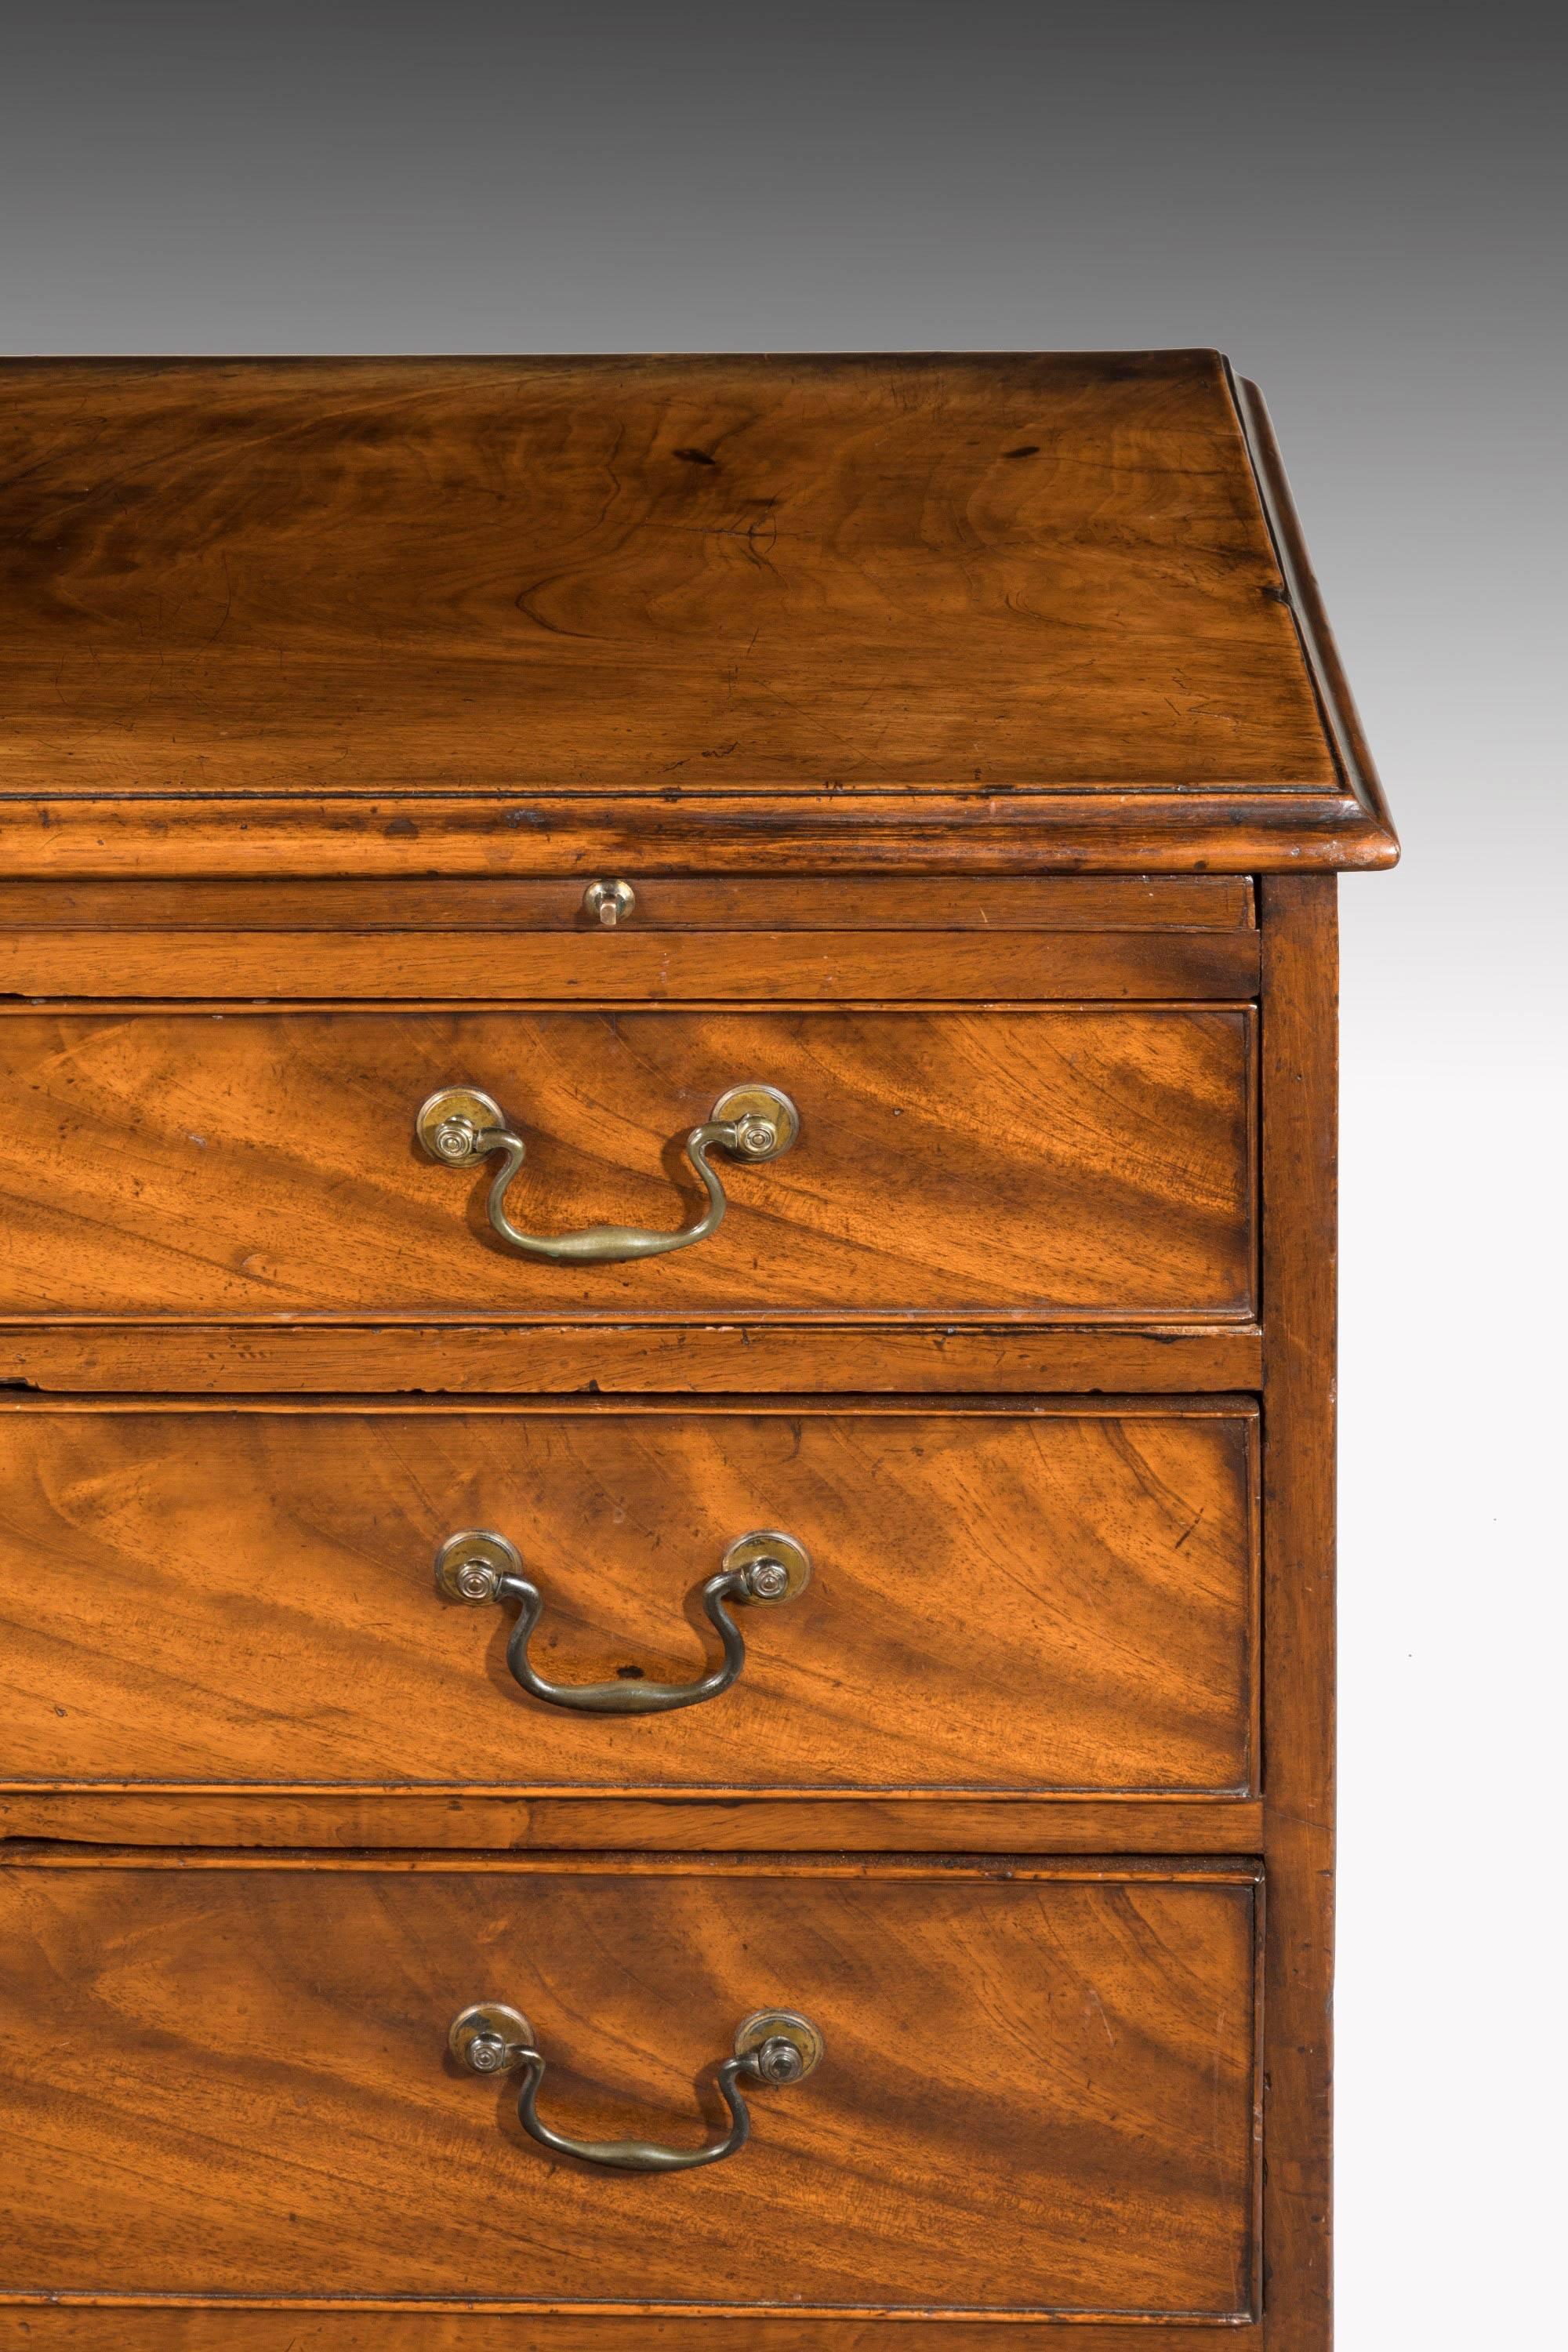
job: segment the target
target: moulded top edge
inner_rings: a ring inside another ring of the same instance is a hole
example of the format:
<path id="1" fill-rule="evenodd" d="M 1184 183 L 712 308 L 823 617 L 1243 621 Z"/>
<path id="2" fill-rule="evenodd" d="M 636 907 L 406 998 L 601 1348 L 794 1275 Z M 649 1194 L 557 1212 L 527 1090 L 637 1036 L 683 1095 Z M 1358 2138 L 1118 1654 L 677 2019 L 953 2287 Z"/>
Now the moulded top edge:
<path id="1" fill-rule="evenodd" d="M 1363 862 L 1384 819 L 1324 629 L 1260 404 L 1212 352 L 1109 354 L 742 355 L 730 358 L 13 362 L 0 378 L 0 693 L 6 829 L 104 808 L 121 840 L 251 798 L 268 844 L 283 815 L 395 803 L 391 824 L 434 802 L 526 830 L 567 814 L 673 806 L 715 828 L 777 818 L 796 830 L 846 803 L 915 827 L 1020 800 L 1043 835 L 1084 827 L 1102 847 L 1152 799 L 1203 812 L 1217 829 L 1359 830 L 1354 856 L 1324 849 L 1321 863 Z M 1072 839 L 1035 845 L 1045 858 L 1088 859 Z"/>

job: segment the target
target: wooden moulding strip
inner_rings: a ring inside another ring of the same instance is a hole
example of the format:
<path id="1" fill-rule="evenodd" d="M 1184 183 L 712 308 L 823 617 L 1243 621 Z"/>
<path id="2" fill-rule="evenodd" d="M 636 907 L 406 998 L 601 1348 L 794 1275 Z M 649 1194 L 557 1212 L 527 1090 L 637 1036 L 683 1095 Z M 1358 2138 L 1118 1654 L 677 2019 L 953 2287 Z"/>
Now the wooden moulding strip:
<path id="1" fill-rule="evenodd" d="M 542 792 L 507 797 L 374 793 L 359 794 L 0 797 L 0 870 L 9 877 L 394 877 L 416 863 L 426 876 L 658 875 L 899 872 L 900 876 L 1069 872 L 1252 874 L 1386 867 L 1398 857 L 1393 830 L 1349 790 L 1029 792 L 961 794 L 873 791 L 708 795 L 673 791 L 655 797 Z"/>
<path id="2" fill-rule="evenodd" d="M 618 1851 L 633 1843 L 652 1851 L 698 1853 L 738 1851 L 1046 1854 L 1256 1855 L 1264 1843 L 1263 1805 L 1256 1799 L 972 1797 L 931 1791 L 913 1801 L 869 1794 L 831 1798 L 756 1795 L 678 1800 L 647 1796 L 521 1799 L 510 1791 L 129 1789 L 0 1792 L 0 1837 L 107 1846 L 184 1844 L 191 1847 L 310 1846 L 327 1850 L 419 1847 L 449 1851 Z"/>
<path id="3" fill-rule="evenodd" d="M 841 1004 L 866 997 L 914 1004 L 1093 997 L 1113 1001 L 1235 1000 L 1257 995 L 1260 959 L 1256 931 L 829 931 L 522 933 L 497 930 L 328 933 L 310 930 L 163 932 L 74 929 L 0 931 L 0 992 L 17 995 L 96 999 L 263 997 L 270 1002 L 342 997 L 368 1002 L 425 996 L 574 1004 L 686 1003 L 700 1000 Z"/>
<path id="4" fill-rule="evenodd" d="M 813 2352 L 856 2352 L 868 2340 L 910 2344 L 906 2326 L 942 2327 L 930 2338 L 933 2347 L 952 2347 L 952 2324 L 989 2330 L 999 2325 L 1093 2326 L 1095 2352 L 1151 2352 L 1155 2342 L 1166 2352 L 1215 2352 L 1215 2330 L 1249 2331 L 1254 2324 L 1247 2314 L 1198 2315 L 970 2307 L 798 2305 L 766 2306 L 703 2302 L 644 2304 L 479 2301 L 434 2297 L 398 2301 L 364 2297 L 333 2303 L 321 2298 L 180 2298 L 14 2291 L 0 2294 L 0 2308 L 116 2312 L 253 2313 L 493 2316 L 511 2326 L 537 2317 L 584 2325 L 620 2322 L 614 2333 L 561 2335 L 552 2324 L 548 2338 L 529 2343 L 526 2352 L 547 2352 L 547 2347 L 599 2345 L 630 2349 L 655 2342 L 696 2352 L 698 2341 L 687 2333 L 650 2337 L 646 2323 L 666 2319 L 685 2329 L 693 2321 L 715 2321 L 746 2332 L 712 2336 L 713 2344 L 767 2352 L 791 2340 L 805 2348 L 813 2342 L 797 2332 L 805 2324 L 820 2323 L 834 2327 L 834 2335 L 816 2340 Z M 210 2336 L 191 2340 L 232 2352 L 233 2336 Z M 488 2339 L 511 2352 L 523 2352 L 516 2333 Z M 438 2339 L 458 2352 L 475 2340 L 465 2334 Z M 867 2339 L 858 2331 L 867 2323 L 887 2330 L 886 2338 Z M 141 2339 L 163 2351 L 177 2339 L 160 2335 Z M 763 2332 L 777 2322 L 795 2332 L 792 2340 Z M 96 2339 L 119 2348 L 135 2339 L 119 2336 Z M 379 2334 L 360 2340 L 377 2348 L 389 2340 Z M 839 2332 L 847 2323 L 858 2327 L 847 2343 Z M 423 2352 L 431 2337 L 407 2338 Z"/>
<path id="5" fill-rule="evenodd" d="M 105 1847 L 84 1850 L 68 1843 L 17 1843 L 0 1851 L 0 1868 L 202 1872 L 350 1873 L 387 1875 L 421 1874 L 784 1878 L 941 1885 L 961 1880 L 1087 1884 L 1221 1885 L 1258 1888 L 1262 1866 L 1222 1857 L 1140 1858 L 1111 1854 L 1070 1858 L 942 1853 L 924 1860 L 877 1853 L 737 1852 L 668 1855 L 640 1849 L 588 1853 L 496 1852 L 262 1850 Z"/>
<path id="6" fill-rule="evenodd" d="M 517 2307 L 464 2304 L 291 2305 L 244 2302 L 137 2304 L 121 2298 L 41 2296 L 11 2304 L 20 2333 L 8 2330 L 0 2295 L 0 2344 L 61 2352 L 994 2352 L 997 2324 L 1072 2325 L 1058 2315 L 988 2314 L 979 2320 L 907 2314 L 858 2321 L 839 2315 L 827 2323 L 781 2312 L 704 2322 L 685 2311 L 679 2318 L 640 2313 L 584 2316 L 581 2308 L 552 2318 L 547 2336 L 523 2336 L 530 2314 Z M 1261 2332 L 1252 2321 L 1145 2322 L 1094 2320 L 1093 2352 L 1215 2352 L 1218 2342 L 1256 2345 Z M 300 2312 L 311 2314 L 308 2335 L 299 2333 Z"/>
<path id="7" fill-rule="evenodd" d="M 1255 1391 L 1261 1379 L 1261 1334 L 1257 1325 L 1131 1331 L 1062 1329 L 686 1326 L 391 1325 L 375 1327 L 39 1324 L 0 1326 L 0 1400 L 34 1391 L 355 1392 L 465 1395 L 503 1392 L 631 1394 L 663 1389 L 691 1396 L 830 1391 L 849 1393 L 1196 1392 Z"/>
<path id="8" fill-rule="evenodd" d="M 1244 440 L 1326 736 L 1342 776 L 1363 813 L 1366 827 L 1381 843 L 1382 854 L 1363 862 L 1386 866 L 1396 862 L 1400 848 L 1382 785 L 1369 750 L 1323 604 L 1267 404 L 1256 383 L 1236 377 L 1226 362 L 1226 372 Z"/>
<path id="9" fill-rule="evenodd" d="M 0 1018 L 58 1014 L 62 1017 L 220 1016 L 226 1018 L 337 1014 L 363 1019 L 437 1013 L 510 1014 L 532 1009 L 547 1013 L 604 1012 L 623 1016 L 632 1008 L 657 1013 L 672 1011 L 670 1005 L 645 1001 L 634 1008 L 623 997 L 599 998 L 588 993 L 566 1003 L 559 999 L 441 994 L 359 1000 L 321 995 L 280 1000 L 244 993 L 184 996 L 0 996 Z M 963 1012 L 1047 1015 L 1120 1013 L 1145 1010 L 1165 1013 L 1234 1012 L 1250 1018 L 1256 1010 L 1252 999 L 1159 997 L 1147 1000 L 1080 995 L 1026 998 L 990 995 L 962 1000 Z M 916 1018 L 921 1011 L 942 1008 L 874 996 L 795 999 L 774 993 L 767 1009 L 783 1013 L 898 1013 Z M 750 1010 L 746 1003 L 720 993 L 682 1000 L 679 1011 L 690 1014 Z"/>
<path id="10" fill-rule="evenodd" d="M 0 1393 L 0 1411 L 15 1413 L 216 1413 L 437 1415 L 480 1413 L 492 1415 L 714 1414 L 845 1417 L 967 1416 L 1152 1418 L 1194 1415 L 1258 1420 L 1256 1398 L 1241 1393 L 1173 1394 L 1160 1397 L 1109 1392 L 931 1396 L 916 1392 L 883 1395 L 807 1392 L 796 1395 L 732 1393 L 695 1399 L 675 1392 L 610 1397 L 578 1393 L 561 1397 L 526 1392 L 474 1399 L 419 1396 L 392 1391 L 363 1395 L 285 1396 L 195 1394 L 186 1398 L 158 1392 L 106 1396 L 90 1393 L 48 1397 Z"/>

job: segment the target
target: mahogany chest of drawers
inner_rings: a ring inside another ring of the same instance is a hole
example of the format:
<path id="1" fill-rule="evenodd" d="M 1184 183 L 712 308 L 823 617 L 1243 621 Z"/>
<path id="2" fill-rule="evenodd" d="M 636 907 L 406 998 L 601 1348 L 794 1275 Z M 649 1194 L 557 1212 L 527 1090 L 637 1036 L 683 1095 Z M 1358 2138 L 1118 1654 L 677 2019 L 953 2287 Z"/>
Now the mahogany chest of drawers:
<path id="1" fill-rule="evenodd" d="M 1324 2352 L 1329 2341 L 1335 875 L 1396 856 L 1258 396 L 1210 352 L 1086 356 L 12 363 L 0 404 L 0 2343 L 98 2352 L 996 2351 L 1017 2339 L 1103 2352 Z"/>

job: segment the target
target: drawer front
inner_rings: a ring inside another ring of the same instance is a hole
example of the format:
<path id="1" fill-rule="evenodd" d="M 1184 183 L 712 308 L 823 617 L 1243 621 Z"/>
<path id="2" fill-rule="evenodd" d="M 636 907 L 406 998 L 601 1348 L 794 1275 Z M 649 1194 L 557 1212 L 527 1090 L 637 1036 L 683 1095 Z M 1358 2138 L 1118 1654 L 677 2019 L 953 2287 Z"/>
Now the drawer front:
<path id="1" fill-rule="evenodd" d="M 0 1314 L 279 1320 L 380 1317 L 745 1317 L 820 1320 L 949 1316 L 1100 1319 L 1242 1317 L 1252 1299 L 1251 1015 L 1242 1008 L 761 1013 L 531 1012 L 263 1013 L 238 1008 L 223 1013 L 15 1014 L 0 1020 L 0 1066 L 9 1110 L 0 1148 L 8 1232 Z M 755 1082 L 784 1091 L 799 1108 L 799 1140 L 763 1165 L 715 1147 L 710 1159 L 731 1202 L 720 1228 L 696 1245 L 626 1263 L 546 1263 L 503 1247 L 486 1220 L 500 1153 L 463 1168 L 438 1164 L 416 1142 L 416 1114 L 437 1090 L 481 1088 L 516 1126 L 529 1154 L 505 1199 L 511 1223 L 542 1236 L 599 1224 L 674 1231 L 705 1202 L 682 1142 L 731 1088 Z"/>
<path id="2" fill-rule="evenodd" d="M 1016 1865 L 1005 1875 L 879 1866 L 383 1864 L 283 1861 L 163 1866 L 13 1863 L 0 1872 L 4 1930 L 0 2292 L 470 2298 L 530 2305 L 827 2313 L 931 2310 L 1227 2320 L 1252 2307 L 1256 1891 L 1242 1874 Z M 824 2056 L 805 2081 L 742 2087 L 753 2136 L 728 2160 L 651 2177 L 547 2154 L 517 2121 L 518 2076 L 478 2076 L 447 2055 L 449 2024 L 478 2000 L 515 2005 L 546 2062 L 535 2112 L 546 2128 L 591 2143 L 631 2137 L 689 2150 L 728 2128 L 713 2074 L 752 2012 L 801 2012 L 820 2033 Z"/>
<path id="3" fill-rule="evenodd" d="M 110 880 L 0 881 L 0 935 L 8 942 L 41 934 L 179 936 L 434 933 L 447 937 L 554 935 L 584 942 L 612 929 L 617 944 L 649 931 L 669 936 L 719 934 L 739 940 L 771 932 L 1019 933 L 1252 932 L 1257 929 L 1254 885 L 1239 875 L 904 875 L 882 872 L 845 877 L 796 875 L 671 877 L 639 874 L 605 906 L 606 879 L 595 877 L 433 878 L 406 873 L 391 879 L 150 879 L 130 873 Z"/>
<path id="4" fill-rule="evenodd" d="M 995 1409 L 598 1410 L 565 1407 L 361 1411 L 9 1409 L 0 1414 L 0 1625 L 13 1699 L 0 1741 L 0 1783 L 497 1788 L 532 1791 L 1007 1790 L 1243 1793 L 1251 1780 L 1257 1422 L 1248 1409 L 1030 1402 Z M 718 1632 L 700 1599 L 732 1543 L 781 1530 L 805 1550 L 811 1580 L 784 1606 L 729 1601 L 746 1654 L 732 1685 L 702 1702 L 641 1715 L 605 1711 L 659 1685 L 686 1685 L 722 1662 Z M 431 1569 L 445 1538 L 490 1529 L 514 1545 L 542 1601 L 525 1662 L 555 1691 L 600 1690 L 593 1713 L 526 1692 L 507 1664 L 519 1604 L 443 1599 Z"/>
<path id="5" fill-rule="evenodd" d="M 469 880 L 0 884 L 0 997 L 102 1000 L 423 1001 L 581 1004 L 695 1003 L 1239 1001 L 1258 995 L 1261 957 L 1249 883 L 1237 877 L 918 878 L 870 876 L 849 880 L 817 877 L 486 881 Z"/>

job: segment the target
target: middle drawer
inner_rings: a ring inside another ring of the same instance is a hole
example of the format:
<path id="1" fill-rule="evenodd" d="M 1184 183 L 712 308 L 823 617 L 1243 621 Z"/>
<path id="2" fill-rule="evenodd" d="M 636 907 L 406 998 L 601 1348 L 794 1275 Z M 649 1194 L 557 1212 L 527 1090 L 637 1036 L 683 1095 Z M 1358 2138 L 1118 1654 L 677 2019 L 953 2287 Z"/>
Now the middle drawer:
<path id="1" fill-rule="evenodd" d="M 368 1406 L 6 1403 L 0 1411 L 0 1616 L 16 1702 L 0 1745 L 0 1784 L 500 1789 L 523 1792 L 964 1790 L 1245 1794 L 1255 1777 L 1257 1418 L 1245 1401 L 1051 1400 L 602 1406 L 590 1401 Z"/>

